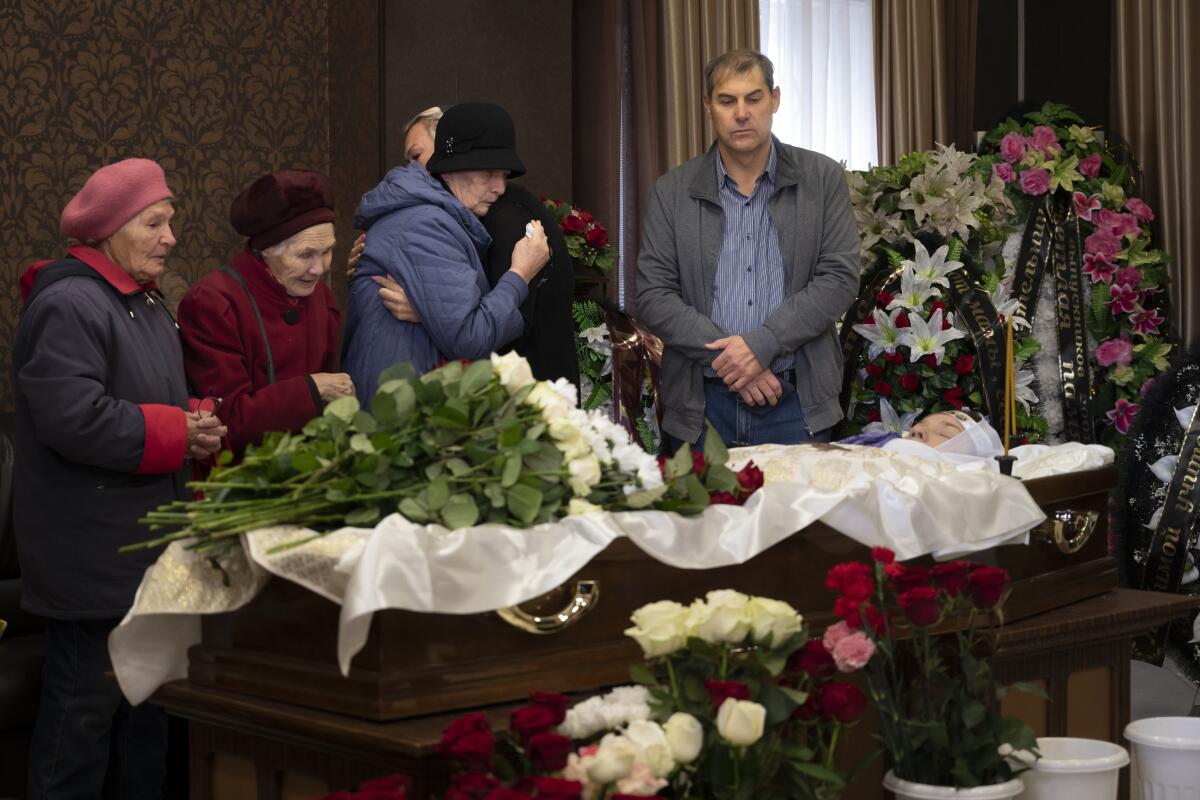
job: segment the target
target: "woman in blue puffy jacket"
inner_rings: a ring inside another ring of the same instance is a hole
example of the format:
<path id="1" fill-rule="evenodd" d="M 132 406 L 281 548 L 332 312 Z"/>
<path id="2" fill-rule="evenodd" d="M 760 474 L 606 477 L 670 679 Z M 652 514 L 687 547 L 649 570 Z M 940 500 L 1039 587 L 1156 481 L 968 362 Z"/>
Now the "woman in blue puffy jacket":
<path id="1" fill-rule="evenodd" d="M 464 102 L 449 109 L 437 126 L 434 154 L 425 169 L 416 163 L 392 169 L 381 183 L 364 195 L 355 215 L 354 226 L 368 231 L 366 246 L 350 286 L 343 368 L 352 376 L 358 396 L 366 401 L 376 392 L 379 373 L 393 364 L 407 361 L 423 373 L 444 359 L 484 357 L 521 335 L 524 323 L 519 309 L 529 292 L 528 284 L 549 261 L 549 247 L 541 223 L 531 223 L 529 234 L 514 245 L 510 270 L 491 288 L 481 261 L 492 241 L 480 220 L 504 191 L 507 178 L 520 176 L 526 171 L 515 150 L 515 134 L 510 115 L 497 105 Z M 402 286 L 420 323 L 398 320 L 380 303 L 376 276 L 390 276 Z"/>

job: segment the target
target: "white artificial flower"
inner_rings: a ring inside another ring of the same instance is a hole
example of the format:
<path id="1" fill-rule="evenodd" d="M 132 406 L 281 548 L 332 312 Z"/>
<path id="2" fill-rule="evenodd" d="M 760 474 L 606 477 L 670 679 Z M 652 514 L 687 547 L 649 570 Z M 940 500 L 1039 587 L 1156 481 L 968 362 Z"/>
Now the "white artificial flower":
<path id="1" fill-rule="evenodd" d="M 607 326 L 599 325 L 580 331 L 579 338 L 584 339 L 587 343 L 588 348 L 604 355 L 611 355 L 611 343 Z"/>
<path id="2" fill-rule="evenodd" d="M 1176 410 L 1176 417 L 1182 429 L 1186 432 L 1190 426 L 1193 417 L 1196 411 L 1198 405 L 1193 405 L 1184 408 Z"/>
<path id="3" fill-rule="evenodd" d="M 511 395 L 525 387 L 535 382 L 527 360 L 515 352 L 510 352 L 504 355 L 491 354 L 490 359 L 495 373 L 499 376 L 501 384 Z"/>
<path id="4" fill-rule="evenodd" d="M 900 334 L 896 324 L 899 314 L 904 312 L 902 308 L 896 308 L 888 314 L 876 307 L 872 312 L 874 324 L 854 324 L 853 330 L 871 343 L 868 349 L 868 361 L 872 361 L 882 352 L 893 353 L 900 342 Z M 887 307 L 891 309 L 895 301 Z"/>
<path id="5" fill-rule="evenodd" d="M 943 168 L 948 170 L 957 175 L 963 175 L 978 157 L 973 154 L 964 152 L 957 149 L 954 144 L 946 145 L 935 143 L 937 150 L 932 156 L 931 161 Z"/>
<path id="6" fill-rule="evenodd" d="M 1019 362 L 1014 377 L 1015 383 L 1016 401 L 1021 404 L 1027 414 L 1029 413 L 1031 404 L 1036 404 L 1040 401 L 1032 386 L 1035 376 L 1034 371 L 1021 369 Z"/>
<path id="7" fill-rule="evenodd" d="M 700 722 L 693 716 L 684 712 L 676 712 L 669 717 L 663 725 L 667 740 L 670 746 L 673 759 L 679 764 L 689 764 L 697 758 L 703 746 L 703 728 Z"/>
<path id="8" fill-rule="evenodd" d="M 933 288 L 930 282 L 917 276 L 910 261 L 908 262 L 901 273 L 901 287 L 899 292 L 887 306 L 887 310 L 902 308 L 914 311 L 920 311 L 929 298 L 940 296 L 940 292 Z"/>
<path id="9" fill-rule="evenodd" d="M 1013 320 L 1014 328 L 1019 329 L 1028 329 L 1032 326 L 1025 317 L 1021 316 L 1021 302 L 1015 298 L 1010 298 L 1008 288 L 1000 283 L 990 294 L 990 299 L 998 314 L 1007 318 L 1011 316 Z"/>
<path id="10" fill-rule="evenodd" d="M 736 746 L 751 746 L 763 736 L 766 713 L 766 708 L 757 703 L 737 699 L 730 697 L 723 702 L 717 714 L 717 729 L 722 738 Z"/>
<path id="11" fill-rule="evenodd" d="M 879 397 L 879 403 L 881 420 L 877 422 L 871 422 L 863 428 L 863 432 L 868 433 L 880 431 L 888 431 L 902 434 L 910 429 L 915 421 L 925 409 L 919 408 L 900 416 L 885 397 Z"/>
<path id="12" fill-rule="evenodd" d="M 641 607 L 632 614 L 633 627 L 626 629 L 624 633 L 634 639 L 641 647 L 646 658 L 653 658 L 675 652 L 685 646 L 692 629 L 690 609 L 672 601 L 660 601 Z"/>
<path id="13" fill-rule="evenodd" d="M 963 261 L 946 261 L 949 249 L 949 245 L 942 245 L 931 256 L 920 239 L 914 239 L 914 260 L 903 262 L 913 268 L 915 278 L 945 287 L 949 286 L 947 274 L 963 267 Z"/>
<path id="14" fill-rule="evenodd" d="M 937 363 L 941 363 L 945 354 L 945 343 L 966 336 L 963 332 L 953 327 L 942 330 L 942 308 L 934 311 L 927 322 L 918 314 L 912 314 L 909 318 L 910 325 L 903 333 L 902 343 L 910 347 L 910 362 L 915 362 L 924 355 L 934 355 Z"/>
<path id="15" fill-rule="evenodd" d="M 773 648 L 778 647 L 802 628 L 802 616 L 788 603 L 774 599 L 756 596 L 751 598 L 745 607 L 750 619 L 751 633 L 755 642 L 761 644 L 770 636 Z"/>

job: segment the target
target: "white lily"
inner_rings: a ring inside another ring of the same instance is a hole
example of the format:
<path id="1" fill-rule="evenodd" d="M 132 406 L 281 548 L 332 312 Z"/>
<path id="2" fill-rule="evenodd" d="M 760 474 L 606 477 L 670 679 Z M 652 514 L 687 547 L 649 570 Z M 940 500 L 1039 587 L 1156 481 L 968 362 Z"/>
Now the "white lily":
<path id="1" fill-rule="evenodd" d="M 998 314 L 1007 317 L 1012 317 L 1015 328 L 1031 329 L 1031 325 L 1025 317 L 1021 316 L 1021 303 L 1015 298 L 1010 298 L 1008 288 L 1001 283 L 990 294 L 990 298 Z"/>
<path id="2" fill-rule="evenodd" d="M 915 362 L 923 356 L 933 354 L 939 365 L 945 356 L 945 344 L 951 341 L 966 336 L 963 332 L 953 327 L 942 330 L 943 313 L 940 307 L 932 314 L 927 322 L 916 313 L 909 317 L 910 326 L 903 332 L 901 342 L 910 348 L 910 362 Z"/>
<path id="3" fill-rule="evenodd" d="M 606 355 L 611 355 L 611 344 L 608 331 L 607 326 L 600 325 L 591 327 L 580 331 L 579 337 L 586 340 L 589 348 L 594 351 Z"/>
<path id="4" fill-rule="evenodd" d="M 918 239 L 914 239 L 914 259 L 903 263 L 912 266 L 916 278 L 945 287 L 950 286 L 946 274 L 963 267 L 963 261 L 946 261 L 949 249 L 949 245 L 942 245 L 931 255 L 923 243 Z"/>
<path id="5" fill-rule="evenodd" d="M 1027 414 L 1030 412 L 1030 405 L 1040 402 L 1032 386 L 1036 374 L 1031 370 L 1021 369 L 1021 364 L 1017 361 L 1014 378 L 1015 382 L 1016 401 L 1021 404 Z"/>
<path id="6" fill-rule="evenodd" d="M 863 428 L 863 432 L 887 431 L 897 433 L 903 433 L 910 429 L 917 418 L 924 411 L 922 407 L 900 416 L 886 398 L 880 398 L 879 403 L 881 420 L 877 422 L 871 422 Z"/>
<path id="7" fill-rule="evenodd" d="M 925 301 L 932 297 L 940 296 L 940 292 L 934 289 L 929 281 L 917 276 L 911 262 L 907 261 L 901 274 L 901 286 L 900 291 L 886 307 L 889 311 L 895 308 L 904 308 L 915 311 L 923 308 Z"/>
<path id="8" fill-rule="evenodd" d="M 874 308 L 872 313 L 875 324 L 854 324 L 853 330 L 871 343 L 868 349 L 868 361 L 873 360 L 882 352 L 893 353 L 901 341 L 899 330 L 896 325 L 896 320 L 903 309 L 895 309 L 890 314 L 886 314 L 878 308 Z"/>

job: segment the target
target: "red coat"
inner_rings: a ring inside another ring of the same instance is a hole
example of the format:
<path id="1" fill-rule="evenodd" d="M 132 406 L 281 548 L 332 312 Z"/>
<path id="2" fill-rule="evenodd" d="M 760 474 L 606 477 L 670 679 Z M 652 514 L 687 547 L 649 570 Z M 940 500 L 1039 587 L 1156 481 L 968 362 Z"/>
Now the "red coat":
<path id="1" fill-rule="evenodd" d="M 339 310 L 330 289 L 322 282 L 308 298 L 291 298 L 270 273 L 265 262 L 247 250 L 234 257 L 229 265 L 242 276 L 253 293 L 267 333 L 275 371 L 275 383 L 268 385 L 266 356 L 261 331 L 245 291 L 232 276 L 219 269 L 207 275 L 191 287 L 179 306 L 178 317 L 187 376 L 196 397 L 222 397 L 219 416 L 229 429 L 228 445 L 238 453 L 270 431 L 297 431 L 320 412 L 321 404 L 309 374 L 336 371 Z"/>

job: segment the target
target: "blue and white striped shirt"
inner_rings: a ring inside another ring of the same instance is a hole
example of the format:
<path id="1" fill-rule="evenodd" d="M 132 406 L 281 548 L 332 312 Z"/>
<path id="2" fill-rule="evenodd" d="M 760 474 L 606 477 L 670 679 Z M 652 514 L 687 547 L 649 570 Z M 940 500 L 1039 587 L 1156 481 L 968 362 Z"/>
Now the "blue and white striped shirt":
<path id="1" fill-rule="evenodd" d="M 777 232 L 769 214 L 768 202 L 776 179 L 777 161 L 775 148 L 772 142 L 769 160 L 750 198 L 741 193 L 735 180 L 728 175 L 719 156 L 715 160 L 720 202 L 724 212 L 723 244 L 716 266 L 711 319 L 730 335 L 739 335 L 759 329 L 784 300 L 784 266 Z M 794 353 L 783 353 L 769 365 L 774 372 L 781 372 L 794 366 Z M 716 375 L 712 368 L 705 368 L 706 376 Z"/>

